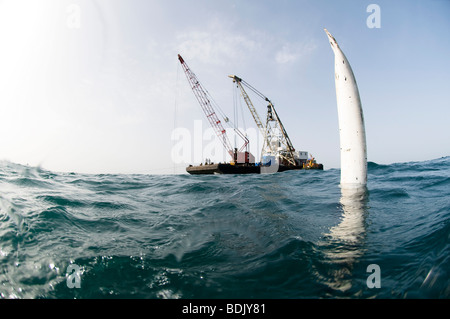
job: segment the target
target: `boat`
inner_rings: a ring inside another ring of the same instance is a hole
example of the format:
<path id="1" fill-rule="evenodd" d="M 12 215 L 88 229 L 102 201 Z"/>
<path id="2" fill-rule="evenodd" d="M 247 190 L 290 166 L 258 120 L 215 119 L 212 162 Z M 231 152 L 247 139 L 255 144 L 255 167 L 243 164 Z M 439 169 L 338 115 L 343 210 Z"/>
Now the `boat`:
<path id="1" fill-rule="evenodd" d="M 264 138 L 264 142 L 261 154 L 261 162 L 255 163 L 255 157 L 248 150 L 249 141 L 246 136 L 235 127 L 233 129 L 244 142 L 240 149 L 232 147 L 221 121 L 217 115 L 211 102 L 212 98 L 182 57 L 178 53 L 178 57 L 193 92 L 204 112 L 208 121 L 231 158 L 230 163 L 221 163 L 215 164 L 208 161 L 199 165 L 190 165 L 185 169 L 188 173 L 193 175 L 216 174 L 255 174 L 283 172 L 288 170 L 315 169 L 323 170 L 323 164 L 317 163 L 314 157 L 308 158 L 308 152 L 302 151 L 296 151 L 284 127 L 272 102 L 259 91 L 236 75 L 229 76 L 240 90 L 241 94 L 261 133 Z M 258 96 L 268 103 L 266 121 L 264 126 L 244 86 L 252 91 Z M 224 116 L 224 121 L 228 123 L 228 118 Z"/>
<path id="2" fill-rule="evenodd" d="M 252 164 L 242 164 L 220 163 L 212 164 L 198 165 L 189 165 L 186 169 L 187 172 L 192 175 L 224 174 L 260 174 L 261 172 L 262 165 Z M 276 172 L 281 172 L 291 170 L 312 169 L 316 169 L 323 170 L 323 165 L 318 163 L 316 167 L 311 167 L 288 165 L 279 165 L 279 166 Z"/>

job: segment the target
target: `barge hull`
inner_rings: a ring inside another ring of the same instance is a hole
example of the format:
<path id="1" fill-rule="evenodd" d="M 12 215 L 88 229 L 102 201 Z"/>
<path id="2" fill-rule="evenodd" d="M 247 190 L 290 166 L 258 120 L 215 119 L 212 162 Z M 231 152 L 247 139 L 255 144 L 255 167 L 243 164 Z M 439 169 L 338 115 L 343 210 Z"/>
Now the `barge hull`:
<path id="1" fill-rule="evenodd" d="M 195 166 L 191 165 L 185 169 L 190 174 L 194 175 L 217 174 L 259 174 L 261 170 L 261 166 L 249 165 L 232 165 L 228 163 L 222 164 L 210 164 Z M 301 166 L 285 165 L 280 165 L 278 171 L 279 172 L 290 170 L 296 170 L 305 169 Z M 323 165 L 319 164 L 317 168 L 309 168 L 312 169 L 316 169 L 323 170 Z"/>

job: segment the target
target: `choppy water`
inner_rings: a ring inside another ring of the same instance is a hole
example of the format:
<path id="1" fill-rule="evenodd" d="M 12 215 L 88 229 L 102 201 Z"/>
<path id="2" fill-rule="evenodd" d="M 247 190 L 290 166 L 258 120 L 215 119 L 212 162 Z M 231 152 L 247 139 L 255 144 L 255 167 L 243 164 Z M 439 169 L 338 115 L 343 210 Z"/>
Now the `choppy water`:
<path id="1" fill-rule="evenodd" d="M 339 185 L 339 170 L 311 171 L 291 171 L 270 175 L 224 176 L 156 175 L 91 175 L 60 173 L 4 162 L 0 162 L 0 298 L 348 298 L 450 298 L 450 157 L 430 161 L 380 165 L 369 162 L 368 191 L 357 196 L 342 194 Z M 368 288 L 367 280 L 373 273 L 378 284 L 380 288 Z M 379 265 L 379 272 L 368 272 L 367 267 L 372 264 Z"/>

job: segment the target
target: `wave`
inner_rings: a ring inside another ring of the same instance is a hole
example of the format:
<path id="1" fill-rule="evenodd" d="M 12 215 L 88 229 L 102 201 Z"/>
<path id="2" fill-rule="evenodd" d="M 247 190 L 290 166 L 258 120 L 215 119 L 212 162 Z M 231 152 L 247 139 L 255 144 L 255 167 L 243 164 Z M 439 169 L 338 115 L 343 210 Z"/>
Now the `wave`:
<path id="1" fill-rule="evenodd" d="M 149 175 L 56 173 L 37 167 L 31 167 L 0 161 L 0 298 L 109 298 L 113 297 L 142 298 L 450 298 L 448 270 L 450 266 L 450 156 L 429 161 L 387 164 L 368 163 L 368 191 L 366 200 L 357 206 L 343 201 L 339 185 L 339 170 L 313 171 L 289 171 L 272 175 L 231 176 Z M 82 289 L 69 289 L 66 284 L 66 269 L 71 264 L 79 265 L 82 271 Z M 382 289 L 367 289 L 366 281 L 368 264 L 379 264 L 382 274 Z"/>

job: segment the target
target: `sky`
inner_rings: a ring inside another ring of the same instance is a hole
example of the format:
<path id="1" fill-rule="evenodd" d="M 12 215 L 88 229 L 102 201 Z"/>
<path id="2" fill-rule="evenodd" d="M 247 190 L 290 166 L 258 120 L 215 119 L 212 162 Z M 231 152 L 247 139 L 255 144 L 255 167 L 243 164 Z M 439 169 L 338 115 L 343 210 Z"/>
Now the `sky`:
<path id="1" fill-rule="evenodd" d="M 229 75 L 236 74 L 256 88 L 273 102 L 295 148 L 309 152 L 327 169 L 340 167 L 339 140 L 334 73 L 334 56 L 323 28 L 327 28 L 336 39 L 351 65 L 357 81 L 364 113 L 369 161 L 382 164 L 427 160 L 450 155 L 450 0 L 371 1 L 333 0 L 304 1 L 232 0 L 126 0 L 0 0 L 0 160 L 40 167 L 59 172 L 149 174 L 185 173 L 185 165 L 202 161 L 209 154 L 213 161 L 227 160 L 188 84 L 177 57 L 180 53 L 222 111 L 250 136 L 250 150 L 258 157 L 261 140 L 250 114 L 239 100 Z M 266 115 L 265 103 L 251 96 L 263 121 Z M 374 3 L 379 9 L 377 17 L 367 8 Z M 235 141 L 230 128 L 230 141 Z"/>

